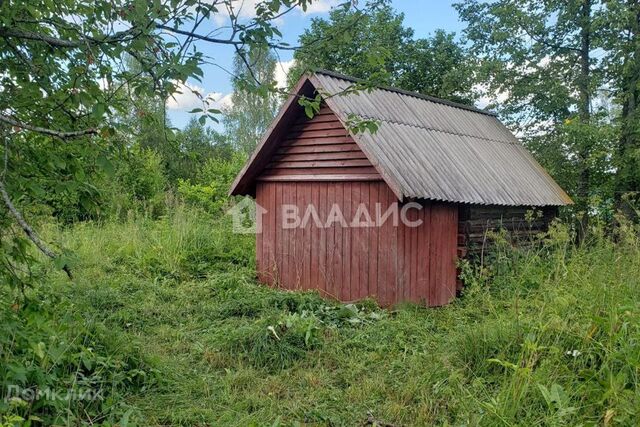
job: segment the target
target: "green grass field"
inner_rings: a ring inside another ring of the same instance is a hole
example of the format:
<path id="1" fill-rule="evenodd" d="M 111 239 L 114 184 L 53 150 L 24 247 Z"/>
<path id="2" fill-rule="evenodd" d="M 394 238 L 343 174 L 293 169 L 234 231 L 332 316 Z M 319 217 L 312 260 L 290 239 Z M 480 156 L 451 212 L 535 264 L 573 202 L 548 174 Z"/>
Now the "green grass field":
<path id="1" fill-rule="evenodd" d="M 562 226 L 551 232 L 544 244 L 522 253 L 501 248 L 484 266 L 464 269 L 468 285 L 463 296 L 447 307 L 432 310 L 410 305 L 384 310 L 369 301 L 347 306 L 323 300 L 313 293 L 294 293 L 269 289 L 255 284 L 253 265 L 253 237 L 232 235 L 226 219 L 217 219 L 179 206 L 173 214 L 159 221 L 133 217 L 123 223 L 81 224 L 65 230 L 48 225 L 45 236 L 75 253 L 73 283 L 58 272 L 42 269 L 38 286 L 24 291 L 30 303 L 3 311 L 1 367 L 4 385 L 14 382 L 55 387 L 96 387 L 104 390 L 101 401 L 38 402 L 32 404 L 13 398 L 2 403 L 6 425 L 12 425 L 11 414 L 66 426 L 87 423 L 111 425 L 363 425 L 368 419 L 397 425 L 636 425 L 640 412 L 640 243 L 634 230 L 623 229 L 614 240 L 596 234 L 583 248 L 574 248 Z M 16 316 L 19 310 L 48 313 L 46 317 Z M 3 300 L 16 297 L 4 292 Z"/>

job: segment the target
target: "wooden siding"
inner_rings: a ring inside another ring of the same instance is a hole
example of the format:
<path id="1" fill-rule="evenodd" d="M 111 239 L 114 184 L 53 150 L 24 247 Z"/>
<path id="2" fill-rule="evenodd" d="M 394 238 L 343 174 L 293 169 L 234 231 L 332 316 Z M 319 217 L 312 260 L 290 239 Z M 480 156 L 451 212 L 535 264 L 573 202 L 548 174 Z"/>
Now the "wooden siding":
<path id="1" fill-rule="evenodd" d="M 407 216 L 411 220 L 422 220 L 422 225 L 415 227 L 408 227 L 399 222 L 397 227 L 390 218 L 382 226 L 352 227 L 334 222 L 326 228 L 326 221 L 333 204 L 338 205 L 348 223 L 352 220 L 361 204 L 375 221 L 376 203 L 380 203 L 380 211 L 385 212 L 390 205 L 397 202 L 396 196 L 384 182 L 349 181 L 343 182 L 267 182 L 257 183 L 256 202 L 268 211 L 262 217 L 262 231 L 257 240 L 256 255 L 258 276 L 263 283 L 288 289 L 316 289 L 322 294 L 343 301 L 352 301 L 374 296 L 383 306 L 405 301 L 410 301 L 435 306 L 444 305 L 454 298 L 456 290 L 456 262 L 458 211 L 457 205 L 444 203 L 425 203 L 422 209 L 410 209 Z M 311 203 L 315 208 L 322 227 L 311 218 L 304 227 L 289 228 L 283 227 L 283 204 L 296 205 L 301 218 Z"/>
<path id="2" fill-rule="evenodd" d="M 490 247 L 491 241 L 487 237 L 488 231 L 506 230 L 510 239 L 516 244 L 526 243 L 533 235 L 547 231 L 550 222 L 557 216 L 558 208 L 553 206 L 540 208 L 523 206 L 519 207 L 468 205 L 461 205 L 459 213 L 458 236 L 460 257 L 477 254 Z"/>
<path id="3" fill-rule="evenodd" d="M 280 143 L 277 149 L 258 180 L 263 181 L 331 181 L 350 180 L 371 181 L 382 180 L 382 178 L 332 111 L 324 105 L 311 120 L 303 114 L 298 118 Z"/>

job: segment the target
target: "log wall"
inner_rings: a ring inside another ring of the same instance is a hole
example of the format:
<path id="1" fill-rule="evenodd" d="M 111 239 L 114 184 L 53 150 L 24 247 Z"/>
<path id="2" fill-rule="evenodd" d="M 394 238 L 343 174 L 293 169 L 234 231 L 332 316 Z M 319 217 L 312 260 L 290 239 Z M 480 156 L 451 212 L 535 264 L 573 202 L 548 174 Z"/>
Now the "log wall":
<path id="1" fill-rule="evenodd" d="M 476 254 L 487 248 L 491 241 L 487 239 L 487 231 L 506 230 L 514 243 L 528 241 L 533 235 L 547 231 L 549 224 L 557 215 L 558 207 L 533 208 L 529 207 L 486 206 L 480 205 L 461 205 L 459 211 L 458 237 L 459 245 L 459 257 Z"/>

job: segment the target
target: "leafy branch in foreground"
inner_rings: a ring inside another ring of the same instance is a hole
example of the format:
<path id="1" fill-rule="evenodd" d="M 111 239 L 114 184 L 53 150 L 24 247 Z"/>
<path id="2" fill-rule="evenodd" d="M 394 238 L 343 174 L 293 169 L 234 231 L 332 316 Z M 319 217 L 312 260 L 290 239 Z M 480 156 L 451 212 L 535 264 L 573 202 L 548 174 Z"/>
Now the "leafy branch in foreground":
<path id="1" fill-rule="evenodd" d="M 242 6 L 232 0 L 210 2 L 187 0 L 140 2 L 102 0 L 90 1 L 61 0 L 56 2 L 0 2 L 0 61 L 3 71 L 0 75 L 0 127 L 8 142 L 3 149 L 7 167 L 1 179 L 4 212 L 0 212 L 0 221 L 5 229 L 14 220 L 39 250 L 49 257 L 56 255 L 38 236 L 19 209 L 37 199 L 43 190 L 34 177 L 42 175 L 44 163 L 55 165 L 50 169 L 64 171 L 64 176 L 48 176 L 61 196 L 81 186 L 91 189 L 91 184 L 82 170 L 83 165 L 95 163 L 95 158 L 121 148 L 127 149 L 132 132 L 126 120 L 134 100 L 153 99 L 163 106 L 167 98 L 180 91 L 188 79 L 199 81 L 203 78 L 202 66 L 212 61 L 202 53 L 201 43 L 229 46 L 239 52 L 296 49 L 284 42 L 275 22 L 284 15 L 298 9 L 305 10 L 313 0 L 264 0 L 257 3 L 251 14 L 243 13 Z M 202 119 L 215 119 L 219 111 L 206 105 L 207 100 L 200 96 Z M 171 137 L 165 117 L 161 125 L 164 139 Z M 263 90 L 261 82 L 247 86 L 248 90 Z M 277 92 L 275 85 L 266 85 L 266 90 Z M 73 161 L 70 160 L 69 144 L 73 147 Z"/>

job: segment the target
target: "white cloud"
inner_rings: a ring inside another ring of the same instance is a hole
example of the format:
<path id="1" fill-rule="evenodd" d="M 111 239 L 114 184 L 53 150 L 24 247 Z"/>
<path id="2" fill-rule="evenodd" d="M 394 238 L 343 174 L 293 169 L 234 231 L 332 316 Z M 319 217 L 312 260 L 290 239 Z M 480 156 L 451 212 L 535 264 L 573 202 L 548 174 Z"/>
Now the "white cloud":
<path id="1" fill-rule="evenodd" d="M 336 6 L 343 3 L 345 1 L 337 0 L 315 0 L 309 5 L 307 7 L 306 11 L 302 11 L 301 7 L 298 8 L 306 15 L 312 14 L 316 14 L 325 13 L 329 11 Z"/>
<path id="2" fill-rule="evenodd" d="M 232 1 L 218 6 L 218 11 L 213 16 L 214 22 L 219 26 L 229 23 L 231 11 L 239 20 L 248 20 L 256 17 L 256 5 L 262 2 L 262 0 L 234 0 Z"/>
<path id="3" fill-rule="evenodd" d="M 216 99 L 212 107 L 215 108 L 222 110 L 227 110 L 231 108 L 233 106 L 232 93 L 228 93 L 228 94 L 222 96 L 218 99 Z"/>
<path id="4" fill-rule="evenodd" d="M 507 92 L 490 92 L 486 84 L 477 84 L 471 89 L 475 92 L 480 94 L 479 99 L 475 103 L 476 107 L 483 109 L 484 108 L 491 104 L 499 104 L 504 102 L 508 99 L 509 95 Z"/>
<path id="5" fill-rule="evenodd" d="M 288 61 L 277 62 L 275 69 L 275 78 L 277 85 L 277 87 L 283 89 L 287 87 L 287 80 L 289 72 L 295 61 L 296 60 L 292 59 Z"/>
<path id="6" fill-rule="evenodd" d="M 206 109 L 211 108 L 223 109 L 231 106 L 231 94 L 225 94 L 218 92 L 207 92 L 200 86 L 188 83 L 179 83 L 176 90 L 167 101 L 166 105 L 168 109 L 179 111 L 189 111 L 198 108 Z"/>
<path id="7" fill-rule="evenodd" d="M 213 15 L 213 20 L 217 26 L 229 25 L 230 13 L 229 7 L 234 15 L 241 21 L 252 19 L 256 17 L 256 6 L 265 0 L 232 0 L 227 6 L 220 5 L 217 12 Z M 326 13 L 338 5 L 343 3 L 345 0 L 314 0 L 307 7 L 304 12 L 299 5 L 295 8 L 305 15 Z M 273 21 L 276 26 L 282 25 L 286 15 Z"/>

